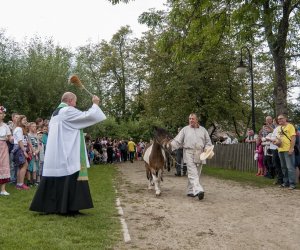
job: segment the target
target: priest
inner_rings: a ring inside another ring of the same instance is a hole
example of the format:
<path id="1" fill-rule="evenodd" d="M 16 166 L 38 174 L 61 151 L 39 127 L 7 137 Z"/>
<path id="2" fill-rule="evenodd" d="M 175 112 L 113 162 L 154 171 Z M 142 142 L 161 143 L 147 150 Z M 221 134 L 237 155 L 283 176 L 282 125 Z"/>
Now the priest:
<path id="1" fill-rule="evenodd" d="M 62 97 L 60 104 L 53 113 L 49 125 L 49 131 L 47 144 L 47 148 L 45 154 L 42 178 L 39 186 L 31 203 L 30 210 L 48 214 L 50 213 L 72 215 L 79 213 L 79 210 L 92 208 L 93 204 L 89 189 L 88 180 L 87 169 L 89 165 L 83 132 L 83 129 L 106 119 L 105 115 L 99 107 L 100 100 L 95 94 L 92 98 L 92 105 L 89 110 L 83 112 L 75 108 L 77 100 L 76 94 L 70 92 L 65 92 Z"/>

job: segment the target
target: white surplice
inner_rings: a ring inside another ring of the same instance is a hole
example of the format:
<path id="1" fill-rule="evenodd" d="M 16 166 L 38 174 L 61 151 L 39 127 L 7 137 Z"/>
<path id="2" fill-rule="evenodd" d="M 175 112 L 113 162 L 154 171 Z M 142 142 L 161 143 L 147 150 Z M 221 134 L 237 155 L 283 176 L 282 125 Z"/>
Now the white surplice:
<path id="1" fill-rule="evenodd" d="M 94 104 L 89 110 L 83 112 L 71 106 L 61 108 L 58 115 L 52 117 L 49 124 L 49 131 L 43 169 L 43 176 L 52 177 L 68 176 L 80 170 L 80 130 L 95 124 L 106 119 L 106 117 L 98 105 Z M 85 151 L 88 168 L 89 164 L 86 149 Z"/>

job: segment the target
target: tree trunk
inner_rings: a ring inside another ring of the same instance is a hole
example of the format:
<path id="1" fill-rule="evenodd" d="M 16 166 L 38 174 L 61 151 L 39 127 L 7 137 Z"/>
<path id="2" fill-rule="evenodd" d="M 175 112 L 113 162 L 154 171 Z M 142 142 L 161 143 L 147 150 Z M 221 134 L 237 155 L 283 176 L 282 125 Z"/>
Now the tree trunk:
<path id="1" fill-rule="evenodd" d="M 285 60 L 284 56 L 280 55 L 273 55 L 273 57 L 275 68 L 275 84 L 274 89 L 275 103 L 276 117 L 280 114 L 287 114 L 287 90 L 286 71 L 286 67 Z"/>
<path id="2" fill-rule="evenodd" d="M 287 95 L 286 64 L 285 53 L 287 37 L 288 32 L 289 28 L 289 16 L 292 9 L 291 4 L 291 0 L 285 0 L 282 5 L 282 16 L 278 24 L 278 27 L 275 27 L 275 23 L 273 21 L 274 9 L 270 7 L 270 1 L 265 1 L 263 4 L 263 24 L 269 48 L 273 58 L 275 67 L 275 82 L 274 89 L 275 105 L 276 115 L 283 114 L 287 114 Z M 277 33 L 273 32 L 277 29 Z"/>

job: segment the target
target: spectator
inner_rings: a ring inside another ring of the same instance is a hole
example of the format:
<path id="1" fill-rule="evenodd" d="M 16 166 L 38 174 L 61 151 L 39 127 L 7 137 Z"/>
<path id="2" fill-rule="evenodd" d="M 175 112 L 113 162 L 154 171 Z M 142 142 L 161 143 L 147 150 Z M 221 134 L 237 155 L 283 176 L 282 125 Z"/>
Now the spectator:
<path id="1" fill-rule="evenodd" d="M 278 147 L 279 156 L 281 164 L 281 167 L 283 175 L 283 184 L 280 185 L 280 187 L 289 187 L 290 191 L 296 188 L 295 181 L 296 183 L 295 168 L 295 160 L 294 147 L 295 143 L 296 135 L 295 127 L 290 123 L 287 122 L 287 118 L 285 114 L 281 114 L 278 116 L 278 120 L 280 128 L 278 129 L 278 133 L 277 135 L 280 139 L 281 143 Z"/>
<path id="2" fill-rule="evenodd" d="M 128 143 L 129 158 L 131 162 L 132 164 L 133 162 L 134 157 L 136 146 L 136 144 L 134 143 L 132 138 L 131 137 Z"/>
<path id="3" fill-rule="evenodd" d="M 6 185 L 10 180 L 10 172 L 9 153 L 6 141 L 9 140 L 10 142 L 11 138 L 11 132 L 7 124 L 4 123 L 4 119 L 6 110 L 3 106 L 0 106 L 0 180 L 1 190 L 0 195 L 6 196 L 10 195 L 6 190 Z"/>
<path id="4" fill-rule="evenodd" d="M 44 152 L 45 147 L 42 140 L 43 133 L 42 131 L 38 131 L 37 134 L 38 138 L 39 150 L 39 171 L 37 179 L 38 184 L 41 179 L 43 170 L 44 159 L 45 151 Z"/>
<path id="5" fill-rule="evenodd" d="M 17 177 L 18 167 L 14 164 L 13 159 L 13 154 L 11 150 L 10 155 L 10 171 L 11 181 L 12 183 L 16 183 Z M 16 113 L 12 113 L 12 122 L 10 126 L 9 127 L 11 131 L 11 134 L 13 134 L 14 130 L 17 126 L 17 121 L 19 116 L 20 115 Z M 13 145 L 15 144 L 13 143 L 12 143 Z M 13 141 L 13 136 L 12 139 Z"/>
<path id="6" fill-rule="evenodd" d="M 24 182 L 25 177 L 28 165 L 27 159 L 29 158 L 29 146 L 28 142 L 27 129 L 26 127 L 27 123 L 27 119 L 25 115 L 19 115 L 17 122 L 17 127 L 15 128 L 13 133 L 14 141 L 13 157 L 15 166 L 18 168 L 17 175 L 17 181 L 16 188 L 20 190 L 28 190 L 29 188 Z"/>
<path id="7" fill-rule="evenodd" d="M 29 183 L 29 185 L 38 185 L 39 181 L 39 178 L 37 181 L 37 176 L 39 176 L 39 144 L 38 137 L 36 132 L 37 126 L 35 122 L 31 122 L 29 126 L 28 140 L 31 145 L 32 149 L 32 156 L 30 161 L 29 162 L 27 174 L 27 179 Z"/>
<path id="8" fill-rule="evenodd" d="M 258 157 L 257 156 L 258 166 L 258 171 L 256 175 L 257 176 L 264 176 L 265 172 L 264 168 L 263 159 L 264 156 L 262 142 L 261 137 L 257 137 L 256 142 L 256 148 L 255 153 L 257 153 Z"/>
<path id="9" fill-rule="evenodd" d="M 257 136 L 252 129 L 248 129 L 247 134 L 247 136 L 245 140 L 246 143 L 256 143 Z"/>
<path id="10" fill-rule="evenodd" d="M 259 133 L 262 137 L 263 138 L 267 136 L 271 131 L 272 133 L 275 127 L 273 123 L 273 120 L 271 116 L 267 116 L 265 119 L 265 122 Z"/>
<path id="11" fill-rule="evenodd" d="M 120 147 L 121 153 L 121 157 L 122 161 L 126 162 L 127 161 L 127 157 L 128 151 L 127 142 L 125 141 L 121 141 L 121 145 Z"/>
<path id="12" fill-rule="evenodd" d="M 226 134 L 223 136 L 224 140 L 222 143 L 223 144 L 231 144 L 232 142 L 230 137 Z"/>

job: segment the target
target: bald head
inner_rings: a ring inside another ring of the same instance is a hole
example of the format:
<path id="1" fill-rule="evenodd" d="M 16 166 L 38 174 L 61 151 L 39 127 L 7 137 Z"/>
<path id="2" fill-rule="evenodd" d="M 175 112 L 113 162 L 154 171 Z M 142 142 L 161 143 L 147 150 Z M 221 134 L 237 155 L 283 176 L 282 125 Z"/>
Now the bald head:
<path id="1" fill-rule="evenodd" d="M 61 100 L 61 102 L 63 102 L 69 105 L 70 106 L 76 106 L 76 104 L 77 98 L 75 94 L 71 92 L 65 92 L 62 97 Z"/>

